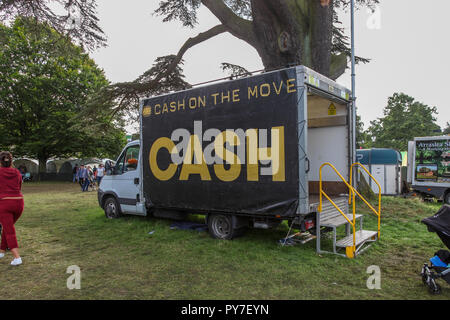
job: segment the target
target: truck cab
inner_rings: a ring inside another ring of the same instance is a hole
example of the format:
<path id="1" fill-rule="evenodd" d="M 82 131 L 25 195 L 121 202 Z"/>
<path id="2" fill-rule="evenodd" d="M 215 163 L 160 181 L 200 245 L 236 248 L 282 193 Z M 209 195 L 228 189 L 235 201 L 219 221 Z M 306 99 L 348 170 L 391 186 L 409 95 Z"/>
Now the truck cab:
<path id="1" fill-rule="evenodd" d="M 119 156 L 114 166 L 111 162 L 105 164 L 106 174 L 102 180 L 98 192 L 98 198 L 99 204 L 105 211 L 106 218 L 116 218 L 124 214 L 140 215 L 145 216 L 146 212 L 144 201 L 142 196 L 141 175 L 142 168 L 140 161 L 140 146 L 139 139 L 128 143 Z"/>

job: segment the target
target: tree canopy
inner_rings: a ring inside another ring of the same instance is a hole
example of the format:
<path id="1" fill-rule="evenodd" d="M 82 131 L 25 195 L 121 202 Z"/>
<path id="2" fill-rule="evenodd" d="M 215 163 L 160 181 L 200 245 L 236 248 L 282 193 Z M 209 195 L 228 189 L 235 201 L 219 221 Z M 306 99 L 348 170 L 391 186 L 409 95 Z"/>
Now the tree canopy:
<path id="1" fill-rule="evenodd" d="M 90 96 L 109 84 L 103 73 L 81 48 L 71 43 L 68 38 L 62 36 L 46 23 L 36 23 L 34 19 L 24 18 L 17 18 L 11 27 L 0 25 L 0 117 L 2 121 L 0 127 L 0 148 L 11 150 L 15 156 L 26 156 L 38 159 L 41 165 L 40 170 L 45 172 L 45 162 L 51 157 L 84 156 L 110 156 L 119 152 L 125 141 L 125 136 L 120 122 L 110 121 L 111 101 L 95 101 Z M 90 110 L 86 107 L 90 100 Z"/>
<path id="2" fill-rule="evenodd" d="M 364 129 L 364 124 L 360 116 L 360 115 L 357 114 L 356 119 L 356 147 L 357 149 L 366 148 L 370 144 L 371 140 L 370 134 L 366 131 Z"/>
<path id="3" fill-rule="evenodd" d="M 349 42 L 337 13 L 339 9 L 348 9 L 350 0 L 165 0 L 161 0 L 155 14 L 161 16 L 165 22 L 175 20 L 180 21 L 184 27 L 195 27 L 198 23 L 198 10 L 203 6 L 216 16 L 220 22 L 217 26 L 203 32 L 192 38 L 187 39 L 177 53 L 158 58 L 150 68 L 134 81 L 114 84 L 101 93 L 105 99 L 118 101 L 118 109 L 137 110 L 139 98 L 170 91 L 188 88 L 189 84 L 184 81 L 182 66 L 184 54 L 191 48 L 220 34 L 227 32 L 255 48 L 261 58 L 266 71 L 293 65 L 303 64 L 333 79 L 343 74 L 348 64 L 350 53 Z M 7 0 L 0 2 L 0 20 L 4 21 L 18 15 L 32 17 L 38 21 L 46 21 L 60 34 L 68 36 L 82 44 L 90 50 L 106 44 L 106 39 L 98 23 L 95 0 Z M 230 68 L 231 64 L 225 62 L 223 69 L 235 76 L 239 75 L 237 71 L 248 74 L 246 69 L 238 66 Z M 356 5 L 372 7 L 380 0 L 356 0 Z M 63 14 L 58 14 L 49 3 L 63 8 Z M 357 62 L 368 62 L 368 59 L 357 57 Z"/>
<path id="4" fill-rule="evenodd" d="M 0 22 L 12 21 L 19 16 L 32 18 L 37 22 L 46 22 L 61 35 L 67 36 L 87 49 L 92 50 L 106 45 L 106 39 L 102 30 L 99 25 L 99 20 L 96 15 L 96 0 L 2 0 L 0 3 Z"/>
<path id="5" fill-rule="evenodd" d="M 188 0 L 184 1 L 172 0 L 160 1 L 159 8 L 154 12 L 164 17 L 163 21 L 179 20 L 185 27 L 193 27 L 198 24 L 197 11 L 203 5 L 220 20 L 220 24 L 194 38 L 190 39 L 185 43 L 185 47 L 191 47 L 222 33 L 227 32 L 253 46 L 259 54 L 267 71 L 289 65 L 302 64 L 311 67 L 315 70 L 334 79 L 341 75 L 345 70 L 350 52 L 348 39 L 345 35 L 337 14 L 337 8 L 348 7 L 349 0 Z M 359 5 L 372 5 L 378 3 L 378 0 L 356 0 Z M 359 57 L 358 61 L 368 61 Z"/>
<path id="6" fill-rule="evenodd" d="M 450 135 L 450 122 L 448 122 L 447 121 L 446 126 L 443 131 L 444 134 Z"/>
<path id="7" fill-rule="evenodd" d="M 134 81 L 114 84 L 102 90 L 94 101 L 114 101 L 117 106 L 115 112 L 127 111 L 132 114 L 138 109 L 138 100 L 143 97 L 157 95 L 169 91 L 190 88 L 183 75 L 183 56 L 189 49 L 218 35 L 227 32 L 255 48 L 261 59 L 266 71 L 293 65 L 303 64 L 333 79 L 343 74 L 348 66 L 350 53 L 349 41 L 338 15 L 340 9 L 349 9 L 350 0 L 165 0 L 161 0 L 154 14 L 162 17 L 164 22 L 177 20 L 185 27 L 193 28 L 198 25 L 198 11 L 202 6 L 208 9 L 221 23 L 186 40 L 177 53 L 157 58 L 152 67 Z M 95 0 L 8 0 L 0 2 L 0 22 L 19 15 L 30 17 L 38 21 L 46 21 L 60 34 L 71 38 L 91 50 L 106 44 L 106 40 L 98 22 Z M 234 77 L 251 74 L 243 67 L 225 62 L 221 68 Z M 380 0 L 356 0 L 357 6 L 373 8 Z M 54 8 L 55 3 L 65 12 L 59 15 Z M 369 62 L 366 58 L 356 57 L 357 62 Z"/>
<path id="8" fill-rule="evenodd" d="M 177 53 L 159 58 L 151 68 L 135 81 L 115 84 L 105 93 L 110 98 L 114 98 L 120 101 L 119 108 L 137 108 L 137 102 L 140 97 L 151 96 L 158 93 L 189 88 L 189 84 L 185 82 L 182 71 L 183 56 L 189 49 L 218 35 L 227 32 L 255 48 L 261 58 L 266 71 L 301 64 L 305 65 L 333 79 L 343 74 L 348 65 L 350 53 L 349 42 L 337 14 L 339 9 L 348 9 L 350 0 L 182 0 L 161 0 L 155 14 L 161 16 L 165 22 L 175 20 L 180 21 L 184 27 L 195 27 L 199 23 L 197 14 L 202 5 L 218 18 L 219 24 L 186 40 Z M 235 76 L 249 73 L 245 68 L 226 63 L 221 67 Z M 380 0 L 355 0 L 358 6 L 373 6 Z M 368 59 L 357 57 L 357 62 L 368 62 Z"/>
<path id="9" fill-rule="evenodd" d="M 436 107 L 430 107 L 403 93 L 395 93 L 393 96 L 388 98 L 388 103 L 383 111 L 384 117 L 378 119 L 370 122 L 370 126 L 367 131 L 368 134 L 371 139 L 366 145 L 366 147 L 376 147 L 393 148 L 402 151 L 407 150 L 408 142 L 415 137 L 441 135 L 441 128 L 436 123 L 436 117 L 437 111 Z"/>

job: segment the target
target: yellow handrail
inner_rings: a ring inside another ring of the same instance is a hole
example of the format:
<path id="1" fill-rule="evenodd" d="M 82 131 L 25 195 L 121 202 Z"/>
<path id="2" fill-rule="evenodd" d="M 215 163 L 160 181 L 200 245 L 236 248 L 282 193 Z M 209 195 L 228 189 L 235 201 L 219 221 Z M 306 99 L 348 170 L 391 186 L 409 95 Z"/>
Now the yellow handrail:
<path id="1" fill-rule="evenodd" d="M 354 189 L 339 172 L 331 163 L 325 163 L 320 166 L 319 172 L 319 204 L 318 211 L 322 213 L 322 195 L 324 195 L 330 202 L 345 218 L 349 222 L 353 229 L 353 238 L 352 255 L 354 256 L 356 249 L 356 229 L 355 224 L 356 226 L 355 207 L 355 194 Z M 325 166 L 330 166 L 341 179 L 348 187 L 350 191 L 350 195 L 352 196 L 353 200 L 352 204 L 353 222 L 351 221 L 323 190 L 322 185 L 322 168 Z"/>
<path id="2" fill-rule="evenodd" d="M 351 192 L 355 191 L 358 195 L 375 214 L 378 218 L 378 238 L 380 238 L 380 234 L 381 212 L 381 187 L 377 180 L 373 177 L 373 176 L 362 164 L 357 162 L 358 163 L 353 163 L 350 168 L 350 176 L 349 183 L 351 186 L 352 182 L 352 178 L 353 168 L 354 166 L 358 166 L 364 169 L 365 171 L 372 179 L 377 185 L 379 190 L 378 195 L 378 210 L 376 210 L 352 187 L 352 188 Z M 351 194 L 349 194 L 349 205 L 351 202 Z M 353 202 L 355 197 L 353 195 Z"/>

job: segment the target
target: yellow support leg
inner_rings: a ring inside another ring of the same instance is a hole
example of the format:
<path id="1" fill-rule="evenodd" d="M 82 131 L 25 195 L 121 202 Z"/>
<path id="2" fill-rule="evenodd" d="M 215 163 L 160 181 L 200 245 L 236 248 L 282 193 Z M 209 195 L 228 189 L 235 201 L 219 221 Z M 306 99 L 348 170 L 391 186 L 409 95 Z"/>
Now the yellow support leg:
<path id="1" fill-rule="evenodd" d="M 349 258 L 353 258 L 355 257 L 355 253 L 354 246 L 348 246 L 350 247 L 346 247 L 346 256 Z"/>

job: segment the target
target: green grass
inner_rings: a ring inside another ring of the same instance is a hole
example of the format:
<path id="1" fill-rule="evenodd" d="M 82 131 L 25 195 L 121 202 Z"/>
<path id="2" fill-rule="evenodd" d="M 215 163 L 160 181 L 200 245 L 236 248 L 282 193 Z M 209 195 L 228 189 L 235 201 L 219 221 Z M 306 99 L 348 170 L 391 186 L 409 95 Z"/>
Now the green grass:
<path id="1" fill-rule="evenodd" d="M 114 220 L 107 220 L 98 205 L 95 192 L 81 193 L 76 185 L 69 183 L 29 183 L 24 185 L 25 210 L 16 227 L 24 264 L 18 267 L 10 267 L 11 254 L 0 261 L 0 299 L 446 299 L 450 299 L 450 286 L 440 281 L 444 292 L 438 296 L 429 295 L 418 274 L 422 266 L 438 249 L 445 248 L 436 235 L 428 232 L 420 220 L 439 210 L 440 204 L 426 204 L 414 199 L 382 198 L 383 213 L 381 240 L 355 259 L 349 259 L 332 255 L 316 255 L 315 241 L 291 247 L 281 247 L 276 242 L 287 234 L 287 225 L 283 224 L 275 230 L 250 230 L 244 236 L 231 241 L 214 240 L 205 232 L 171 230 L 169 220 L 129 216 Z M 81 290 L 67 290 L 67 266 L 78 265 L 81 269 Z M 366 268 L 377 264 L 381 269 L 381 290 L 368 290 Z M 376 230 L 376 219 L 361 205 L 359 212 L 366 212 L 365 229 Z"/>

